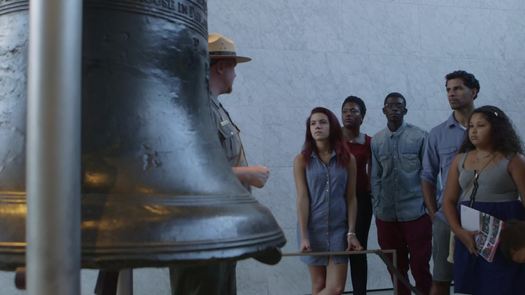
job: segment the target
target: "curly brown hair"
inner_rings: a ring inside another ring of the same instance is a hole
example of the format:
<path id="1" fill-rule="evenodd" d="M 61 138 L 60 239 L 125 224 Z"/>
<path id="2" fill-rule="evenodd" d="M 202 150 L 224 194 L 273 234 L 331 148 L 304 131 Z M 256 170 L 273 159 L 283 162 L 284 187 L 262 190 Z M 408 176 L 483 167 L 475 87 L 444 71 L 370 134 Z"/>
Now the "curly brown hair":
<path id="1" fill-rule="evenodd" d="M 482 114 L 491 126 L 491 143 L 494 149 L 507 156 L 511 156 L 517 153 L 523 154 L 523 146 L 521 140 L 507 115 L 500 109 L 495 106 L 487 105 L 475 109 L 469 117 L 469 123 L 474 113 Z M 470 140 L 469 136 L 467 135 L 461 147 L 459 152 L 464 153 L 475 149 L 476 148 Z M 466 130 L 468 134 L 470 127 Z"/>

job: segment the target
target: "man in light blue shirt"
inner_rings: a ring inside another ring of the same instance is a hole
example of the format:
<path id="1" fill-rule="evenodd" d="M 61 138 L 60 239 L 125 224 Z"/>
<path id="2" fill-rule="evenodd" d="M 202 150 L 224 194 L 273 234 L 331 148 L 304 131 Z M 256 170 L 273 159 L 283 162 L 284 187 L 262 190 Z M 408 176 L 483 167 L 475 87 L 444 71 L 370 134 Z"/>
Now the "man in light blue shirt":
<path id="1" fill-rule="evenodd" d="M 425 202 L 428 213 L 433 221 L 433 241 L 432 254 L 434 263 L 432 288 L 430 295 L 444 295 L 450 293 L 450 283 L 453 279 L 452 264 L 447 261 L 449 253 L 450 228 L 441 209 L 442 197 L 442 190 L 438 190 L 438 176 L 441 176 L 441 182 L 445 188 L 450 164 L 464 140 L 469 117 L 474 108 L 474 101 L 480 89 L 479 81 L 471 74 L 464 71 L 456 71 L 446 75 L 446 89 L 449 102 L 453 112 L 447 120 L 433 128 L 430 132 L 425 150 L 423 161 L 423 171 L 421 175 L 421 184 L 425 198 Z"/>
<path id="2" fill-rule="evenodd" d="M 376 221 L 378 240 L 381 249 L 396 249 L 398 259 L 397 264 L 400 272 L 407 278 L 409 265 L 417 287 L 423 294 L 428 294 L 432 283 L 432 279 L 429 269 L 429 263 L 431 255 L 431 221 L 425 210 L 420 181 L 420 176 L 422 168 L 422 160 L 427 133 L 418 127 L 405 123 L 403 119 L 407 112 L 405 99 L 401 94 L 393 92 L 386 96 L 383 111 L 388 120 L 387 127 L 373 136 L 371 144 L 372 155 L 371 170 L 372 202 Z M 409 295 L 411 291 L 399 282 L 399 295 Z"/>

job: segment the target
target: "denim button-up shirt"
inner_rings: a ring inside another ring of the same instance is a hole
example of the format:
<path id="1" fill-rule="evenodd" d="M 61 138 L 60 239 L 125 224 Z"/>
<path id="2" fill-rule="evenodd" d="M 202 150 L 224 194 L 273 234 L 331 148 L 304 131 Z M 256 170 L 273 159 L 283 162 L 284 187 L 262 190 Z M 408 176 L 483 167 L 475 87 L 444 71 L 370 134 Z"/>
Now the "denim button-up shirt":
<path id="1" fill-rule="evenodd" d="M 311 152 L 310 161 L 305 170 L 308 189 L 309 203 L 308 231 L 312 250 L 321 252 L 328 251 L 343 251 L 347 246 L 348 218 L 347 194 L 348 172 L 347 167 L 342 167 L 337 164 L 337 160 L 336 153 L 333 151 L 328 165 L 324 163 L 315 152 Z M 328 265 L 328 256 L 308 256 L 301 259 L 308 264 L 324 265 Z M 348 263 L 348 256 L 332 257 L 336 263 Z"/>
<path id="2" fill-rule="evenodd" d="M 374 213 L 377 218 L 383 221 L 409 221 L 417 219 L 425 214 L 425 209 L 423 196 L 420 183 L 420 176 L 422 169 L 422 160 L 427 134 L 424 130 L 410 124 L 404 123 L 399 129 L 393 132 L 386 128 L 376 134 L 372 139 L 371 148 L 372 152 L 371 175 L 372 197 Z"/>
<path id="3" fill-rule="evenodd" d="M 444 188 L 445 187 L 448 175 L 449 168 L 453 160 L 465 138 L 466 133 L 466 129 L 456 121 L 452 113 L 446 121 L 431 129 L 428 139 L 423 159 L 423 171 L 421 175 L 421 179 L 435 185 L 437 190 L 436 195 L 436 201 L 439 210 L 436 215 L 446 222 L 441 206 L 442 202 L 442 190 L 438 183 L 438 176 L 439 174 Z"/>

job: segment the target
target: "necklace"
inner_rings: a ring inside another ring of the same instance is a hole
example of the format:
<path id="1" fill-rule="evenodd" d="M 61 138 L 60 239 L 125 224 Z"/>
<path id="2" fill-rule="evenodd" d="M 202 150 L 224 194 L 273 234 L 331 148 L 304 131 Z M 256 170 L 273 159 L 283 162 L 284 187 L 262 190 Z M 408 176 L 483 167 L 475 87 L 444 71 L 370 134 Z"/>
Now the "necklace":
<path id="1" fill-rule="evenodd" d="M 474 169 L 474 172 L 476 180 L 479 178 L 479 174 L 485 169 L 492 160 L 494 158 L 495 154 L 493 152 L 489 153 L 489 154 L 478 157 L 478 156 L 477 152 L 475 156 L 476 161 L 475 161 L 477 166 L 481 164 L 483 160 L 484 161 L 485 161 L 479 170 L 478 169 Z"/>
<path id="2" fill-rule="evenodd" d="M 347 130 L 348 131 L 343 132 L 343 136 L 345 140 L 346 139 L 349 142 L 354 142 L 354 141 L 358 136 L 353 137 L 353 133 Z"/>
<path id="3" fill-rule="evenodd" d="M 474 177 L 472 177 L 471 185 L 472 184 L 473 185 L 472 190 L 470 193 L 469 204 L 470 208 L 472 206 L 476 200 L 476 194 L 478 190 L 479 184 L 478 182 L 479 176 L 494 158 L 495 154 L 492 152 L 484 156 L 480 157 L 479 158 L 476 151 L 476 165 L 478 165 L 480 161 L 484 159 L 488 159 L 478 171 L 478 169 L 474 169 Z"/>
<path id="4" fill-rule="evenodd" d="M 364 143 L 364 136 L 359 132 L 356 136 L 351 138 L 347 133 L 346 138 L 349 143 L 356 143 L 360 144 Z"/>
<path id="5" fill-rule="evenodd" d="M 484 155 L 480 155 L 479 151 L 478 153 L 477 151 L 475 156 L 477 161 L 478 160 L 479 161 L 485 158 L 489 158 L 488 157 L 493 155 L 493 152 L 488 153 Z"/>
<path id="6" fill-rule="evenodd" d="M 470 195 L 469 202 L 469 206 L 472 207 L 475 201 L 476 194 L 479 186 L 478 180 L 482 171 L 487 167 L 490 162 L 491 162 L 495 155 L 494 153 L 491 153 L 483 157 L 479 158 L 478 158 L 476 154 L 476 160 L 479 161 L 483 159 L 489 158 L 479 170 L 475 169 L 474 170 L 474 176 L 472 180 L 473 187 Z"/>

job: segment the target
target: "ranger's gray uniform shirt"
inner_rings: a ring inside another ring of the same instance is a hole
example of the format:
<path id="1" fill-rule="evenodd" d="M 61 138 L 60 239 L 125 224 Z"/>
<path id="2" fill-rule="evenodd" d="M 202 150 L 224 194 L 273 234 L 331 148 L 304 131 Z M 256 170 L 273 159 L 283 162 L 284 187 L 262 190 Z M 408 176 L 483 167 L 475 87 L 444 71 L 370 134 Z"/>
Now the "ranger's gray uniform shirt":
<path id="1" fill-rule="evenodd" d="M 233 295 L 237 294 L 236 287 L 236 261 L 226 261 L 207 265 L 183 265 L 170 267 L 170 282 L 172 291 L 172 295 Z M 228 113 L 220 103 L 216 97 L 210 95 L 210 106 L 212 119 L 218 130 L 218 135 L 225 154 L 229 162 L 232 167 L 247 166 L 247 162 L 237 126 L 233 124 Z M 245 186 L 249 191 L 249 186 Z"/>
<path id="2" fill-rule="evenodd" d="M 220 141 L 226 156 L 229 162 L 232 167 L 248 166 L 241 140 L 238 127 L 232 122 L 228 113 L 215 96 L 210 96 L 211 105 L 212 118 L 218 129 Z"/>

